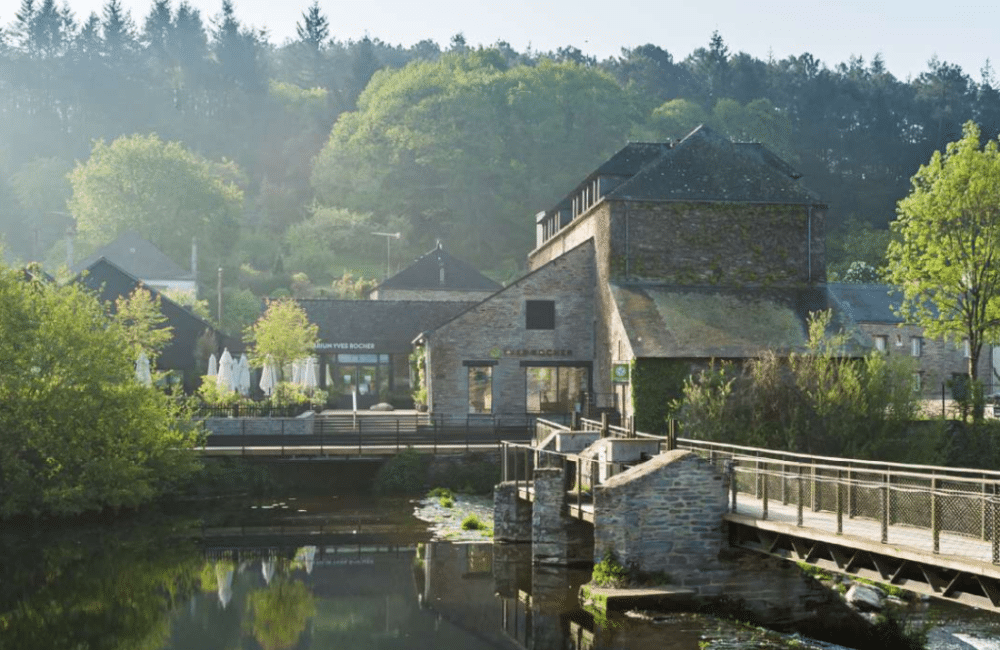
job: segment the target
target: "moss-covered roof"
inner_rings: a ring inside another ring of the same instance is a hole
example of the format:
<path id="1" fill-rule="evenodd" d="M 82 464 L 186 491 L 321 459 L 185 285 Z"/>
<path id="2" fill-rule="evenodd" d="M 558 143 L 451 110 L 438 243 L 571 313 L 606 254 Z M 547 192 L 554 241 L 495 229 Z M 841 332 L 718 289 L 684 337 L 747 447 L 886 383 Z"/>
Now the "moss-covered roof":
<path id="1" fill-rule="evenodd" d="M 829 309 L 834 313 L 830 328 L 834 332 L 842 330 L 849 334 L 849 344 L 844 353 L 851 356 L 864 354 L 871 346 L 870 340 L 841 308 L 825 286 L 794 288 L 731 288 L 638 284 L 611 284 L 611 291 L 635 356 L 641 358 L 743 358 L 756 356 L 768 349 L 781 354 L 804 350 L 807 342 L 809 313 Z"/>

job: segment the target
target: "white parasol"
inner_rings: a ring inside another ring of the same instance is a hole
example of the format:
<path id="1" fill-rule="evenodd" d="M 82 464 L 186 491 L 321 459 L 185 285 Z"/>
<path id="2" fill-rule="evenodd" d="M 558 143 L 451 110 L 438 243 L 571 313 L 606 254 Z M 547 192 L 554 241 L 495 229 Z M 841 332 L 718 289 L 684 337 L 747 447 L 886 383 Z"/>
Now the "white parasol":
<path id="1" fill-rule="evenodd" d="M 144 352 L 140 351 L 135 366 L 136 379 L 140 383 L 146 386 L 152 386 L 152 380 L 149 360 Z"/>
<path id="2" fill-rule="evenodd" d="M 234 373 L 234 365 L 232 357 L 227 348 L 223 352 L 219 360 L 219 365 L 217 377 L 217 385 L 220 391 L 226 392 L 230 392 L 234 390 L 234 384 L 235 380 Z"/>
<path id="3" fill-rule="evenodd" d="M 312 391 L 316 389 L 318 385 L 318 380 L 317 375 L 318 365 L 315 357 L 308 357 L 303 365 L 301 386 L 308 391 Z"/>
<path id="4" fill-rule="evenodd" d="M 209 358 L 208 362 L 208 366 L 206 376 L 216 376 L 218 372 L 218 366 L 216 356 L 213 352 Z"/>
<path id="5" fill-rule="evenodd" d="M 260 388 L 264 395 L 270 397 L 272 394 L 276 383 L 272 366 L 268 358 L 268 362 L 264 364 L 259 385 Z"/>
<path id="6" fill-rule="evenodd" d="M 225 561 L 215 564 L 215 570 L 217 581 L 217 594 L 222 607 L 224 610 L 232 598 L 233 567 L 232 562 Z"/>
<path id="7" fill-rule="evenodd" d="M 273 557 L 269 556 L 261 561 L 261 565 L 262 575 L 266 583 L 269 585 L 273 577 L 275 570 L 275 561 Z"/>
<path id="8" fill-rule="evenodd" d="M 246 353 L 243 353 L 236 367 L 237 369 L 235 374 L 236 382 L 236 389 L 241 395 L 245 397 L 249 395 L 251 383 L 249 361 Z"/>

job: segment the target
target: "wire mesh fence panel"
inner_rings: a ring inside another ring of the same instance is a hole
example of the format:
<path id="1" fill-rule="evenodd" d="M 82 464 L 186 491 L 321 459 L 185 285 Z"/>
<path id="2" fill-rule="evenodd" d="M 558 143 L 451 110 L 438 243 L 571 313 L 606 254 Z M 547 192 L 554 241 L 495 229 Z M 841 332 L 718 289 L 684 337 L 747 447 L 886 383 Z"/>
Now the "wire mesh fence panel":
<path id="1" fill-rule="evenodd" d="M 988 513 L 989 508 L 984 508 L 985 502 L 981 484 L 969 482 L 950 481 L 942 480 L 937 492 L 940 503 L 940 530 L 978 538 L 984 538 L 984 515 Z"/>
<path id="2" fill-rule="evenodd" d="M 931 518 L 932 508 L 931 480 L 929 478 L 906 475 L 892 475 L 890 481 L 891 485 L 889 523 L 893 525 L 905 525 L 923 528 L 930 528 L 932 524 Z"/>

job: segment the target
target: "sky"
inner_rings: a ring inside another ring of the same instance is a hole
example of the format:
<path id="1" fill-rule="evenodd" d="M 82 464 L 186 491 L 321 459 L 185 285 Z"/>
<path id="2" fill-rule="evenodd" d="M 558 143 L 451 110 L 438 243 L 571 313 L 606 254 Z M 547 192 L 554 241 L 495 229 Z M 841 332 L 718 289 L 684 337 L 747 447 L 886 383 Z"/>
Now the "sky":
<path id="1" fill-rule="evenodd" d="M 868 61 L 880 52 L 890 72 L 903 81 L 924 71 L 931 56 L 958 65 L 977 82 L 985 60 L 1000 61 L 1000 4 L 996 0 L 983 2 L 926 0 L 760 0 L 712 0 L 675 2 L 664 0 L 470 0 L 353 0 L 349 2 L 319 1 L 331 24 L 331 35 L 339 40 L 358 40 L 366 35 L 393 44 L 409 45 L 428 38 L 445 47 L 454 34 L 461 32 L 469 45 L 489 45 L 503 39 L 517 50 L 549 51 L 570 44 L 599 59 L 620 55 L 621 48 L 651 43 L 664 48 L 680 61 L 697 48 L 706 46 L 714 30 L 718 30 L 732 53 L 744 51 L 759 59 L 782 58 L 809 52 L 830 68 L 856 54 Z M 312 0 L 233 0 L 237 16 L 244 25 L 266 28 L 272 43 L 279 44 L 295 37 L 295 26 Z M 100 12 L 105 0 L 66 0 L 79 20 L 93 11 Z M 120 0 L 140 26 L 153 0 Z M 188 0 L 207 19 L 219 14 L 222 0 Z M 21 0 L 0 0 L 0 24 L 9 24 Z"/>

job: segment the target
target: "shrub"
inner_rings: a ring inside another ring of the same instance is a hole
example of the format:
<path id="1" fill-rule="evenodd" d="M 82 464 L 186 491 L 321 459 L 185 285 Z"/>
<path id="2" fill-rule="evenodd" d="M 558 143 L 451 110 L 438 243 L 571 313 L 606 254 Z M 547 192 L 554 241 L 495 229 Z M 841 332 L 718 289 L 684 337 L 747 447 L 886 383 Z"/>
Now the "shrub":
<path id="1" fill-rule="evenodd" d="M 628 573 L 624 566 L 621 565 L 614 551 L 609 548 L 605 550 L 602 560 L 594 565 L 591 582 L 599 587 L 620 588 L 626 586 L 628 582 Z"/>
<path id="2" fill-rule="evenodd" d="M 474 514 L 470 514 L 462 520 L 461 527 L 464 530 L 483 530 L 487 528 L 486 524 L 480 520 L 478 516 Z"/>
<path id="3" fill-rule="evenodd" d="M 418 493 L 424 485 L 426 480 L 426 467 L 425 458 L 411 448 L 399 453 L 394 457 L 384 463 L 376 475 L 373 488 L 374 492 L 381 495 L 390 494 L 411 494 Z"/>

